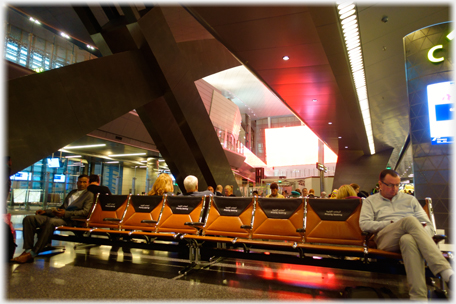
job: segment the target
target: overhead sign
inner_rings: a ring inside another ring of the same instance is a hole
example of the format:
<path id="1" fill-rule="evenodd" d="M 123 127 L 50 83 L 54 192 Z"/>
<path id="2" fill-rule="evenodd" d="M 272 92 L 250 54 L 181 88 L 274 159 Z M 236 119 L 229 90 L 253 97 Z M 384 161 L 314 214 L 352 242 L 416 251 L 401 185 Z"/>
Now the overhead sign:
<path id="1" fill-rule="evenodd" d="M 324 171 L 326 173 L 328 172 L 328 168 L 326 167 L 322 164 L 317 162 L 316 164 L 316 168 L 320 171 Z"/>

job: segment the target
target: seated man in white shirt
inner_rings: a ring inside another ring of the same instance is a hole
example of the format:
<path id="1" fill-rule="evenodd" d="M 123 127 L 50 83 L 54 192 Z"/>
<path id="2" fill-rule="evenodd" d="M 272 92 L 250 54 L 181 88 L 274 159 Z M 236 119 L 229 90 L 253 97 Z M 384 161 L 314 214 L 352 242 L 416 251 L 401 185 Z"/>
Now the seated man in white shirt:
<path id="1" fill-rule="evenodd" d="M 46 209 L 48 210 L 37 210 L 35 215 L 26 216 L 23 220 L 23 246 L 24 252 L 19 256 L 10 261 L 21 264 L 34 261 L 34 257 L 40 253 L 51 240 L 52 235 L 56 227 L 62 225 L 69 225 L 72 218 L 87 218 L 92 206 L 94 199 L 93 193 L 87 190 L 89 183 L 89 177 L 86 175 L 79 175 L 77 183 L 77 190 L 72 190 L 66 197 L 63 204 L 56 210 Z M 34 237 L 38 227 L 41 229 L 36 244 L 34 244 Z"/>
<path id="2" fill-rule="evenodd" d="M 425 278 L 425 259 L 431 271 L 436 275 L 440 274 L 443 280 L 451 287 L 450 279 L 453 274 L 453 270 L 431 237 L 436 233 L 427 215 L 415 197 L 404 193 L 398 192 L 401 179 L 397 172 L 387 169 L 380 172 L 379 183 L 380 192 L 366 198 L 363 202 L 359 221 L 361 230 L 375 233 L 374 239 L 378 249 L 395 252 L 401 252 L 403 259 L 409 285 L 409 291 L 410 299 L 417 300 L 427 300 L 427 288 Z M 422 222 L 426 223 L 424 228 Z"/>

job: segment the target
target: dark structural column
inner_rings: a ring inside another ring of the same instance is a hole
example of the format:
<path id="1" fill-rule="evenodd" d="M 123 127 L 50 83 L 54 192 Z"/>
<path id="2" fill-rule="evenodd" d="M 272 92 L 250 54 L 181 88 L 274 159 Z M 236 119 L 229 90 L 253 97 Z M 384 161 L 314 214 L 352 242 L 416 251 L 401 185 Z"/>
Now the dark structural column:
<path id="1" fill-rule="evenodd" d="M 159 7 L 154 7 L 138 21 L 139 27 L 160 68 L 166 83 L 164 87 L 165 93 L 162 98 L 140 108 L 136 110 L 167 163 L 180 187 L 184 191 L 182 181 L 189 174 L 199 177 L 199 190 L 205 190 L 209 184 L 214 187 L 218 184 L 226 185 L 230 184 L 234 186 L 235 195 L 241 195 L 229 164 L 194 82 L 200 78 L 239 64 L 229 52 L 215 40 L 206 40 L 181 43 L 177 43 Z"/>
<path id="2" fill-rule="evenodd" d="M 339 149 L 335 175 L 333 183 L 333 188 L 339 188 L 341 185 L 355 183 L 359 185 L 361 190 L 369 192 L 373 189 L 378 181 L 379 174 L 384 168 L 385 170 L 393 150 L 392 148 L 372 155 L 365 155 L 362 150 L 345 150 Z M 326 191 L 330 193 L 332 189 Z"/>
<path id="3" fill-rule="evenodd" d="M 451 98 L 451 91 L 446 91 L 443 86 L 438 88 L 432 96 L 428 95 L 429 85 L 453 81 L 452 74 L 453 70 L 451 46 L 452 42 L 446 37 L 451 31 L 451 23 L 442 23 L 421 29 L 404 37 L 404 41 L 408 95 L 410 107 L 410 129 L 413 159 L 413 167 L 415 194 L 416 198 L 421 201 L 428 197 L 432 198 L 437 228 L 444 229 L 448 237 L 451 238 L 451 228 L 450 221 L 452 214 L 450 206 L 450 179 L 451 175 L 450 166 L 452 138 L 447 138 L 450 132 L 451 116 L 450 108 L 454 108 L 454 102 Z M 431 125 L 440 128 L 441 133 L 432 128 Z M 428 107 L 428 101 L 432 103 Z"/>

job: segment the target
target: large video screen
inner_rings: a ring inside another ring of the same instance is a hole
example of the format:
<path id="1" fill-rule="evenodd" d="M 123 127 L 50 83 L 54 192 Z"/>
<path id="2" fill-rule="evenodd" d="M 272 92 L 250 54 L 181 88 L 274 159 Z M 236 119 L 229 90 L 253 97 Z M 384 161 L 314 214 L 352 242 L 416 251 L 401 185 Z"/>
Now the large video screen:
<path id="1" fill-rule="evenodd" d="M 265 129 L 266 145 L 266 160 L 268 166 L 288 166 L 297 165 L 316 164 L 318 161 L 318 137 L 306 126 L 296 126 L 298 127 L 277 128 Z M 337 155 L 324 144 L 324 163 L 337 163 Z"/>
<path id="2" fill-rule="evenodd" d="M 436 83 L 427 86 L 428 107 L 430 127 L 430 135 L 432 144 L 448 144 L 453 143 L 453 128 L 452 130 L 454 105 L 452 98 L 452 91 L 454 87 L 454 81 L 449 81 L 447 82 Z"/>

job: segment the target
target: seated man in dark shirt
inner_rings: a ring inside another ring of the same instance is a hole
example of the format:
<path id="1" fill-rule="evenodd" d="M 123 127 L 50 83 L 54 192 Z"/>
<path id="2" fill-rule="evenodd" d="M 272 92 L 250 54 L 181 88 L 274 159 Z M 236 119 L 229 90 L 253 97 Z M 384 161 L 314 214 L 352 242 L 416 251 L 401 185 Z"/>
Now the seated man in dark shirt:
<path id="1" fill-rule="evenodd" d="M 218 196 L 224 196 L 222 193 L 223 190 L 223 186 L 221 185 L 217 185 L 215 195 Z"/>
<path id="2" fill-rule="evenodd" d="M 100 180 L 98 175 L 93 174 L 89 176 L 89 185 L 87 188 L 87 190 L 93 193 L 95 197 L 98 194 L 96 193 L 100 193 L 100 195 L 110 195 L 112 194 L 109 188 L 105 186 L 100 186 Z"/>
<path id="3" fill-rule="evenodd" d="M 79 175 L 77 183 L 77 189 L 71 191 L 66 197 L 61 207 L 57 210 L 48 209 L 46 210 L 37 210 L 35 215 L 28 215 L 23 220 L 23 246 L 24 252 L 19 256 L 11 260 L 13 262 L 23 264 L 21 263 L 33 262 L 36 255 L 41 252 L 50 241 L 53 233 L 56 227 L 62 225 L 70 225 L 72 218 L 86 218 L 91 210 L 93 202 L 93 193 L 87 190 L 90 178 L 86 175 Z M 36 243 L 34 245 L 34 238 L 38 228 L 41 229 Z"/>
<path id="4" fill-rule="evenodd" d="M 192 196 L 196 196 L 213 195 L 213 193 L 209 190 L 198 192 L 198 178 L 192 175 L 188 175 L 184 180 L 184 186 L 187 193 L 183 195 Z"/>

